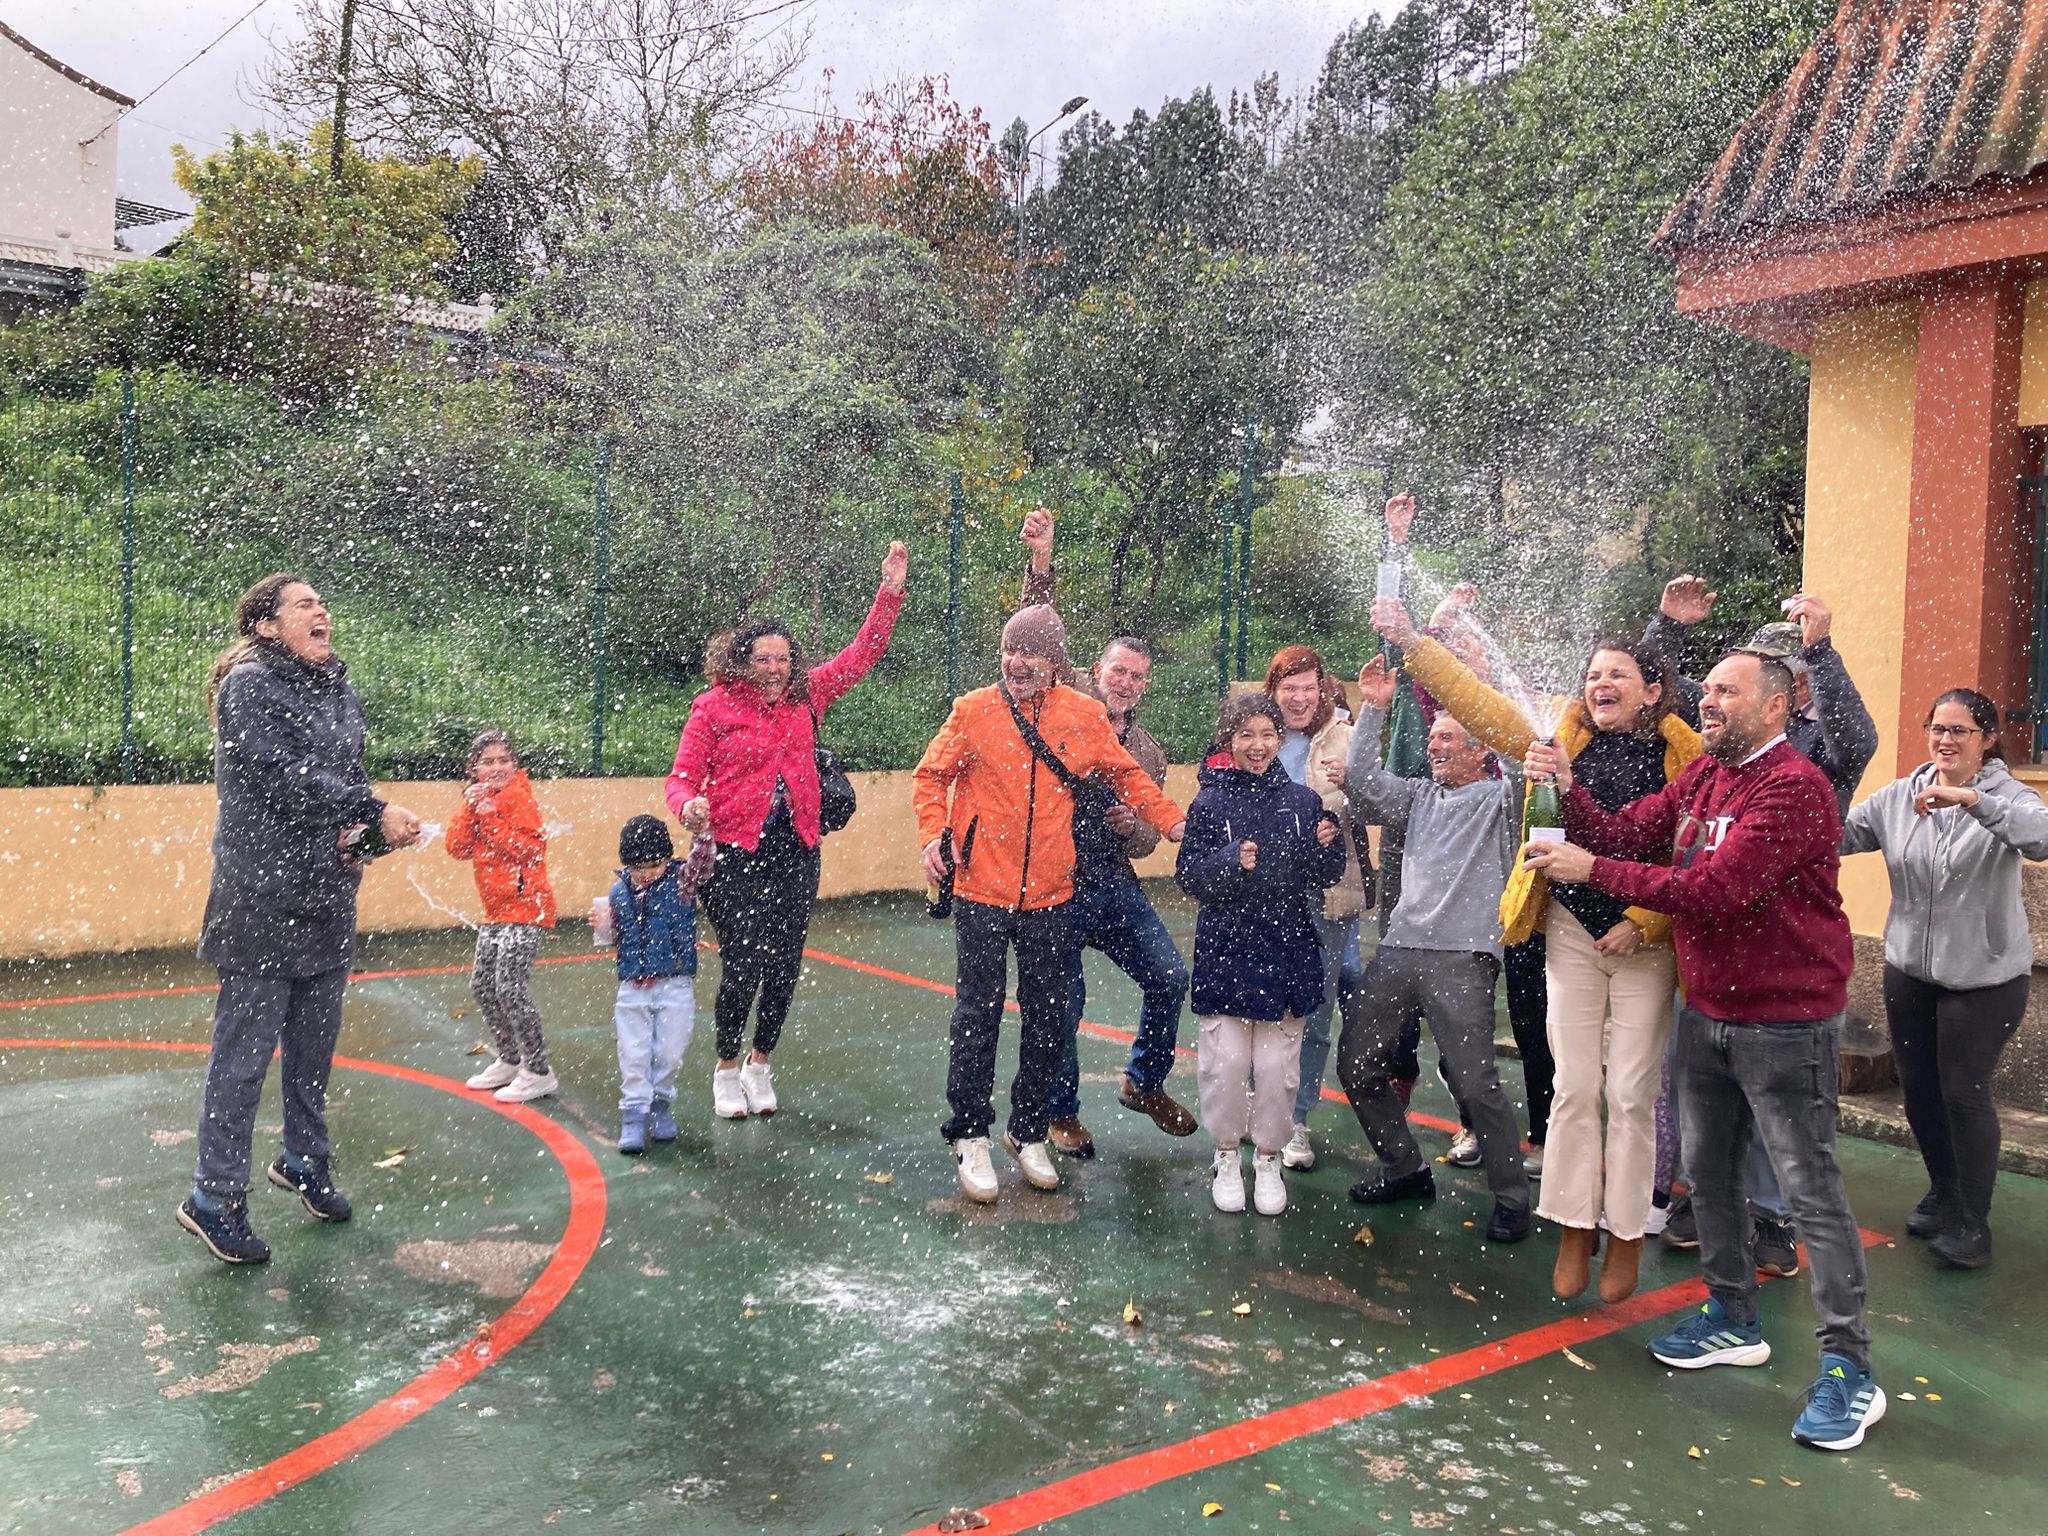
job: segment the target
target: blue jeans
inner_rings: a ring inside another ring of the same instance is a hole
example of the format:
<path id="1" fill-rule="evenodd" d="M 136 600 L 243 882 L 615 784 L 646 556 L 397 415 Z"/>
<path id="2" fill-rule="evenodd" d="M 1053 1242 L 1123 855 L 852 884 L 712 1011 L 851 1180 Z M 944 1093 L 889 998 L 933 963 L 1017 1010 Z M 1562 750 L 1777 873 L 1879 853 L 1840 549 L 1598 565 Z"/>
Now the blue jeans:
<path id="1" fill-rule="evenodd" d="M 1835 1157 L 1838 1051 L 1842 1014 L 1811 1022 L 1736 1024 L 1719 1021 L 1681 1004 L 1673 1048 L 1673 1090 L 1682 1107 L 1684 1163 L 1692 1178 L 1703 1280 L 1729 1317 L 1740 1324 L 1755 1320 L 1757 1283 L 1745 1168 L 1755 1139 L 1765 1145 L 1808 1253 L 1822 1349 L 1869 1368 L 1870 1338 L 1863 1321 L 1866 1281 L 1862 1241 Z"/>
<path id="2" fill-rule="evenodd" d="M 1361 971 L 1357 917 L 1330 921 L 1319 914 L 1314 918 L 1323 958 L 1323 1003 L 1303 1021 L 1299 1083 L 1292 1117 L 1296 1125 L 1307 1124 L 1310 1112 L 1319 1103 L 1331 1046 L 1331 1022 L 1347 978 L 1354 984 Z"/>
<path id="3" fill-rule="evenodd" d="M 1081 955 L 1085 947 L 1099 950 L 1142 989 L 1139 1025 L 1126 1068 L 1133 1090 L 1142 1093 L 1160 1090 L 1172 1069 L 1177 1041 L 1178 1022 L 1189 983 L 1189 971 L 1165 926 L 1132 874 L 1110 883 L 1077 885 L 1071 905 L 1074 921 L 1062 1056 L 1047 1108 L 1053 1120 L 1078 1115 L 1080 1106 L 1077 1029 L 1087 1002 Z"/>
<path id="4" fill-rule="evenodd" d="M 622 1087 L 620 1104 L 622 1111 L 645 1112 L 656 1101 L 673 1102 L 679 1068 L 695 1026 L 695 976 L 661 977 L 644 986 L 631 981 L 621 982 L 617 989 L 614 1020 Z"/>

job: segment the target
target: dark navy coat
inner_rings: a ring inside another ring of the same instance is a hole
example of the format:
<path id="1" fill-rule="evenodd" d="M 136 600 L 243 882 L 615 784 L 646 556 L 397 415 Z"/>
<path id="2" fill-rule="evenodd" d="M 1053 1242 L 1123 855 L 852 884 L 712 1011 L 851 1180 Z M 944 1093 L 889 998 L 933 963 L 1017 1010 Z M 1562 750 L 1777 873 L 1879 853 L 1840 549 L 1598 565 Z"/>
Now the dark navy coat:
<path id="1" fill-rule="evenodd" d="M 1232 1015 L 1261 1021 L 1308 1015 L 1323 1002 L 1323 966 L 1314 916 L 1321 908 L 1320 891 L 1343 879 L 1347 855 L 1342 837 L 1323 847 L 1315 839 L 1317 824 L 1326 814 L 1317 793 L 1293 781 L 1276 762 L 1259 776 L 1234 768 L 1207 769 L 1189 813 L 1175 873 L 1182 890 L 1199 902 L 1194 955 L 1192 1005 L 1198 1015 Z M 1241 869 L 1239 845 L 1248 838 L 1259 846 L 1254 871 Z"/>
<path id="2" fill-rule="evenodd" d="M 336 842 L 346 827 L 379 822 L 385 804 L 373 794 L 363 760 L 365 729 L 362 707 L 338 657 L 316 668 L 276 646 L 264 645 L 255 659 L 238 664 L 223 679 L 218 693 L 215 769 L 218 808 L 212 877 L 198 954 L 225 972 L 307 977 L 351 963 L 360 869 L 344 861 Z"/>

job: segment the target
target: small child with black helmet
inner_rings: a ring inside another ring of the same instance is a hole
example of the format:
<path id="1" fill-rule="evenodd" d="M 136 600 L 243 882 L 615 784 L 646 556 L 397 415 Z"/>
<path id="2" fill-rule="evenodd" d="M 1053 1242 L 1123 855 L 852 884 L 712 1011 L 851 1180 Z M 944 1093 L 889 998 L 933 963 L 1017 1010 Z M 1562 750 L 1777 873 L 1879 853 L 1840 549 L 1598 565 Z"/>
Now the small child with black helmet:
<path id="1" fill-rule="evenodd" d="M 686 859 L 676 859 L 669 829 L 660 818 L 644 814 L 631 817 L 620 831 L 620 873 L 608 896 L 593 904 L 593 935 L 598 947 L 617 947 L 619 986 L 614 1009 L 622 1085 L 619 1152 L 643 1153 L 649 1140 L 672 1141 L 678 1134 L 672 1110 L 677 1073 L 694 1028 L 697 934 L 695 892 L 714 867 L 716 846 L 708 835 L 695 836 Z"/>

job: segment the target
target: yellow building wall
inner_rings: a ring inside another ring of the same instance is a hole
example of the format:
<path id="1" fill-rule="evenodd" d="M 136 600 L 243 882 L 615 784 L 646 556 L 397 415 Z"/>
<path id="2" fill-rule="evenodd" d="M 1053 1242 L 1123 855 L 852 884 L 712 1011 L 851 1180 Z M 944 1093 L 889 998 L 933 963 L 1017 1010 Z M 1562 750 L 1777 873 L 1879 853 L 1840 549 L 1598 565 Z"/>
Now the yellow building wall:
<path id="1" fill-rule="evenodd" d="M 2022 427 L 2048 426 L 2048 282 L 2033 282 L 2026 289 L 2018 419 Z"/>
<path id="2" fill-rule="evenodd" d="M 0 959 L 193 946 L 197 941 L 210 877 L 215 798 L 212 785 L 0 790 Z M 550 831 L 548 870 L 564 918 L 580 917 L 611 882 L 619 827 L 633 814 L 666 814 L 661 778 L 544 780 L 534 786 Z M 860 810 L 846 829 L 826 839 L 820 890 L 825 897 L 923 888 L 908 772 L 853 774 Z M 450 857 L 438 839 L 423 849 L 390 855 L 368 868 L 359 894 L 359 928 L 375 932 L 451 927 L 480 917 L 470 865 Z M 460 799 L 460 783 L 386 783 L 378 793 L 432 822 L 446 823 Z M 1166 793 L 1185 806 L 1197 790 L 1193 766 L 1170 769 Z M 1137 868 L 1146 877 L 1171 875 L 1175 849 L 1164 844 Z"/>
<path id="3" fill-rule="evenodd" d="M 1804 586 L 1828 599 L 1834 611 L 1833 636 L 1877 722 L 1881 743 L 1859 791 L 1859 797 L 1895 777 L 1905 574 L 1910 507 L 1918 313 L 1910 303 L 1853 311 L 1825 320 L 1815 331 L 1810 361 Z M 1890 899 L 1883 861 L 1871 854 L 1844 861 L 1842 891 L 1854 932 L 1880 935 Z"/>

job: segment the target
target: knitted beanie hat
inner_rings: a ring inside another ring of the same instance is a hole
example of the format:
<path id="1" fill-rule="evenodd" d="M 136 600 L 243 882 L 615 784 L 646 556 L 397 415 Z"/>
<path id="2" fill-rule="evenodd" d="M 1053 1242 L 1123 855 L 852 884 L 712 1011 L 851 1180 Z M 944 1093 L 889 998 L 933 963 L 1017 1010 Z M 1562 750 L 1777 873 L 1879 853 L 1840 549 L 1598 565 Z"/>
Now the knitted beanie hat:
<path id="1" fill-rule="evenodd" d="M 646 814 L 631 817 L 624 825 L 620 833 L 619 854 L 621 864 L 628 867 L 664 861 L 674 857 L 674 846 L 668 827 L 660 818 Z"/>
<path id="2" fill-rule="evenodd" d="M 1071 669 L 1067 651 L 1067 638 L 1064 625 L 1053 606 L 1041 604 L 1020 608 L 1003 627 L 1001 644 L 1004 651 L 1039 657 L 1050 661 L 1055 669 L 1057 681 L 1064 681 Z"/>

